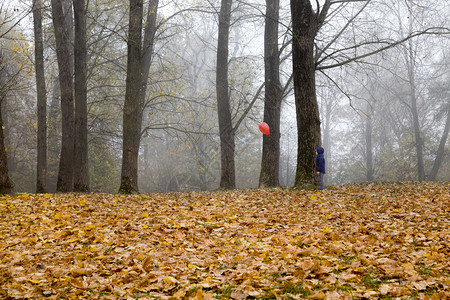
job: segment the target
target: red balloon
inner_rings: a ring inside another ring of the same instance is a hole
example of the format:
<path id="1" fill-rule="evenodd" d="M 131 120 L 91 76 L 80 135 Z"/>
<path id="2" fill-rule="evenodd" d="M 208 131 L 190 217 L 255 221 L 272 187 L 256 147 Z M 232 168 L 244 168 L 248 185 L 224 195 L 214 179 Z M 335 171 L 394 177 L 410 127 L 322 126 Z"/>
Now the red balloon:
<path id="1" fill-rule="evenodd" d="M 270 129 L 267 123 L 263 122 L 259 124 L 259 129 L 263 134 L 268 135 L 270 134 Z"/>

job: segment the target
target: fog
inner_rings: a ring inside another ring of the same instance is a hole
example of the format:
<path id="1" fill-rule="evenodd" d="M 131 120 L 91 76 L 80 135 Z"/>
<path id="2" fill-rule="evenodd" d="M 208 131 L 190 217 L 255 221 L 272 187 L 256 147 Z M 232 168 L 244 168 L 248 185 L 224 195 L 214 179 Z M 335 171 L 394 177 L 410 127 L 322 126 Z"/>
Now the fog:
<path id="1" fill-rule="evenodd" d="M 327 185 L 372 181 L 450 180 L 450 147 L 448 136 L 450 105 L 450 76 L 449 1 L 378 1 L 335 3 L 316 39 L 316 52 L 322 52 L 321 61 L 316 61 L 316 92 L 320 110 L 322 145 L 325 149 Z M 194 1 L 160 0 L 158 8 L 158 23 L 147 90 L 139 154 L 138 183 L 140 192 L 168 192 L 218 189 L 220 180 L 220 151 L 215 76 L 219 1 Z M 117 192 L 120 182 L 122 147 L 122 112 L 125 96 L 128 10 L 120 1 L 89 1 L 88 15 L 88 134 L 90 187 L 93 192 Z M 263 120 L 264 98 L 264 29 L 265 1 L 240 1 L 234 3 L 230 33 L 228 74 L 233 124 L 241 123 L 235 133 L 236 151 L 236 188 L 258 188 L 262 155 L 262 135 L 257 126 Z M 14 192 L 34 192 L 36 177 L 36 92 L 34 71 L 32 18 L 30 14 L 1 39 L 2 66 L 18 80 L 2 100 L 2 113 L 10 175 L 15 184 Z M 295 177 L 297 154 L 297 129 L 294 94 L 290 78 L 292 74 L 290 16 L 288 1 L 281 1 L 279 35 L 281 83 L 285 92 L 281 112 L 281 126 L 280 185 L 293 186 Z M 61 139 L 61 116 L 58 74 L 50 9 L 47 5 L 44 20 L 45 73 L 47 88 L 48 162 L 48 190 L 55 192 Z M 22 12 L 29 10 L 28 3 L 16 2 Z M 3 12 L 3 18 L 11 18 L 8 10 Z M 399 43 L 407 34 L 415 36 Z M 7 75 L 2 75 L 2 85 L 6 82 Z M 310 1 L 315 9 L 317 1 Z M 0 30 L 6 32 L 3 24 Z"/>

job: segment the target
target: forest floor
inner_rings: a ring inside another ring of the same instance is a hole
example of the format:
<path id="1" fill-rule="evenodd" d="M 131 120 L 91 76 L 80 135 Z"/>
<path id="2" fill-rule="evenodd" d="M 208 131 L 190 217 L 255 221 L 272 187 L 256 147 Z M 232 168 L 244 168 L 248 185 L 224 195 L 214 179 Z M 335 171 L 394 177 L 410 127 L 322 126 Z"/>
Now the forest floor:
<path id="1" fill-rule="evenodd" d="M 361 299 L 450 299 L 450 182 L 439 183 L 377 183 L 331 187 L 323 192 L 279 188 L 246 190 L 133 195 L 89 194 L 20 194 L 0 197 L 0 299 L 31 299 L 35 298 L 64 299 Z"/>

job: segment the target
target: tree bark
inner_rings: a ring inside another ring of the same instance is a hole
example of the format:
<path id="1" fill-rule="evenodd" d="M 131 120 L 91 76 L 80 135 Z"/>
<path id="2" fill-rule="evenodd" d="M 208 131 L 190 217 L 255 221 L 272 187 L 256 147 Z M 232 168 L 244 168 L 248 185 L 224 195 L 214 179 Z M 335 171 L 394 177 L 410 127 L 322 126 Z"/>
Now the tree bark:
<path id="1" fill-rule="evenodd" d="M 65 22 L 62 4 L 61 0 L 51 0 L 52 8 L 53 22 L 55 33 L 57 61 L 58 61 L 59 77 L 61 93 L 62 128 L 62 139 L 60 159 L 57 186 L 57 192 L 69 192 L 73 190 L 73 170 L 74 148 L 74 112 L 73 89 L 71 61 L 69 46 L 70 42 Z"/>
<path id="2" fill-rule="evenodd" d="M 216 82 L 217 104 L 218 112 L 219 128 L 221 152 L 221 173 L 220 188 L 231 189 L 235 188 L 235 135 L 232 123 L 230 103 L 228 79 L 228 43 L 230 26 L 231 10 L 232 0 L 222 0 L 219 16 L 219 27 L 218 36 Z"/>
<path id="3" fill-rule="evenodd" d="M 264 121 L 270 126 L 270 135 L 263 135 L 263 144 L 261 169 L 259 186 L 279 186 L 280 138 L 280 120 L 282 96 L 282 89 L 279 74 L 279 67 L 280 63 L 278 43 L 279 0 L 266 0 L 265 34 L 264 51 L 265 75 L 265 94 Z"/>
<path id="4" fill-rule="evenodd" d="M 88 152 L 88 133 L 87 110 L 87 56 L 86 33 L 86 9 L 84 0 L 73 0 L 75 27 L 75 35 L 74 60 L 75 84 L 74 82 L 75 102 L 75 127 L 74 170 L 74 192 L 89 192 Z"/>
<path id="5" fill-rule="evenodd" d="M 37 98 L 37 124 L 38 128 L 37 143 L 37 167 L 36 190 L 37 193 L 45 193 L 48 191 L 47 184 L 47 116 L 46 118 L 47 110 L 47 102 L 45 78 L 43 48 L 42 13 L 42 0 L 33 0 L 33 7 L 34 36 L 35 44 L 35 62 L 36 76 Z"/>
<path id="6" fill-rule="evenodd" d="M 429 180 L 434 181 L 436 180 L 439 170 L 439 169 L 442 164 L 445 153 L 445 147 L 449 133 L 450 127 L 450 101 L 447 107 L 447 117 L 443 134 L 441 138 L 436 157 L 431 171 L 429 176 Z"/>
<path id="7" fill-rule="evenodd" d="M 138 184 L 137 180 L 138 168 L 138 158 L 140 135 L 139 129 L 140 99 L 140 93 L 142 82 L 142 75 L 141 71 L 142 63 L 142 30 L 143 4 L 143 0 L 130 0 L 128 44 L 127 71 L 125 101 L 123 111 L 123 146 L 122 161 L 121 182 L 119 192 L 127 194 L 138 192 Z"/>
<path id="8" fill-rule="evenodd" d="M 294 91 L 296 108 L 297 125 L 298 135 L 297 168 L 296 172 L 295 185 L 299 187 L 319 184 L 315 172 L 315 150 L 321 143 L 320 121 L 318 105 L 316 96 L 315 81 L 314 40 L 319 28 L 320 22 L 316 14 L 313 10 L 309 0 L 291 0 L 291 9 L 293 37 L 292 44 L 293 74 Z"/>

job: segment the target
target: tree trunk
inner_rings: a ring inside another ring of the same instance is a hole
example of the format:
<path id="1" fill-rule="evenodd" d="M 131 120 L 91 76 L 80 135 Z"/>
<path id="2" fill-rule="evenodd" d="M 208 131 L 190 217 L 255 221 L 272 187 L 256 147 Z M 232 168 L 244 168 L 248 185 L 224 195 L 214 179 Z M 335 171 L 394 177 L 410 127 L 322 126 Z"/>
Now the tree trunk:
<path id="1" fill-rule="evenodd" d="M 417 104 L 417 98 L 415 78 L 415 52 L 413 48 L 413 44 L 411 40 L 409 40 L 406 48 L 405 49 L 405 57 L 407 65 L 408 75 L 409 93 L 411 104 L 412 124 L 414 135 L 416 152 L 417 168 L 418 180 L 422 182 L 425 178 L 425 175 L 423 157 L 423 140 L 421 136 L 420 127 Z"/>
<path id="2" fill-rule="evenodd" d="M 146 93 L 147 89 L 149 72 L 151 65 L 154 46 L 154 40 L 157 28 L 156 24 L 157 18 L 157 12 L 159 0 L 150 0 L 148 6 L 148 10 L 146 24 L 144 30 L 144 36 L 142 54 L 141 73 L 142 71 L 142 82 L 140 94 L 140 111 L 138 120 L 140 136 L 141 137 L 142 131 L 141 133 L 143 118 L 143 114 L 145 110 L 146 106 Z"/>
<path id="3" fill-rule="evenodd" d="M 296 108 L 298 139 L 297 166 L 295 182 L 295 186 L 300 187 L 319 184 L 315 172 L 315 150 L 321 143 L 320 121 L 318 105 L 316 96 L 315 81 L 314 40 L 319 27 L 319 22 L 311 6 L 309 0 L 290 0 L 291 8 L 293 37 L 292 44 L 293 74 L 294 91 Z"/>
<path id="4" fill-rule="evenodd" d="M 365 139 L 366 143 L 365 147 L 366 157 L 366 181 L 373 181 L 374 170 L 373 169 L 373 158 L 372 137 L 373 130 L 372 119 L 372 112 L 368 112 L 368 115 L 366 116 L 365 125 Z"/>
<path id="5" fill-rule="evenodd" d="M 264 51 L 265 73 L 265 96 L 264 121 L 270 126 L 270 135 L 263 135 L 263 144 L 261 169 L 259 186 L 279 186 L 280 137 L 280 119 L 282 96 L 282 89 L 279 77 L 279 68 L 280 62 L 278 44 L 278 30 L 279 8 L 279 0 L 266 0 L 265 34 Z"/>
<path id="6" fill-rule="evenodd" d="M 86 34 L 86 9 L 84 0 L 73 0 L 75 27 L 75 45 L 74 49 L 75 93 L 75 146 L 74 150 L 75 154 L 74 159 L 74 192 L 89 192 L 88 152 L 87 97 L 87 57 Z"/>
<path id="7" fill-rule="evenodd" d="M 61 145 L 61 119 L 60 96 L 59 75 L 54 75 L 56 76 L 52 76 L 51 93 L 49 111 L 47 118 L 47 142 L 47 150 L 48 158 L 47 156 L 48 182 L 48 191 L 52 192 L 56 191 L 57 176 L 58 170 L 59 157 Z"/>
<path id="8" fill-rule="evenodd" d="M 74 114 L 73 91 L 71 60 L 69 47 L 70 42 L 65 23 L 64 15 L 61 0 L 51 0 L 52 6 L 53 22 L 55 33 L 57 61 L 58 61 L 59 77 L 61 93 L 62 128 L 62 139 L 59 169 L 57 184 L 57 192 L 68 192 L 73 190 L 73 170 L 74 148 Z"/>
<path id="9" fill-rule="evenodd" d="M 36 190 L 37 193 L 45 193 L 48 191 L 47 186 L 47 116 L 46 118 L 47 110 L 47 102 L 44 65 L 43 47 L 42 14 L 42 0 L 33 0 L 33 7 L 34 36 L 35 44 L 35 62 L 36 76 L 37 98 L 37 124 L 38 128 L 37 145 L 37 167 Z"/>
<path id="10" fill-rule="evenodd" d="M 6 194 L 10 193 L 14 185 L 9 176 L 8 163 L 7 154 L 7 150 L 4 143 L 4 131 L 2 113 L 2 105 L 4 97 L 3 92 L 1 92 L 0 97 L 0 194 Z"/>
<path id="11" fill-rule="evenodd" d="M 429 180 L 434 181 L 436 180 L 440 166 L 442 165 L 442 163 L 445 153 L 445 147 L 449 133 L 450 127 L 450 102 L 447 106 L 447 117 L 443 134 L 441 138 L 436 157 L 431 171 L 429 176 Z"/>
<path id="12" fill-rule="evenodd" d="M 422 182 L 425 178 L 424 166 L 423 157 L 423 140 L 421 136 L 420 128 L 420 124 L 418 115 L 417 104 L 416 90 L 414 80 L 414 75 L 411 71 L 410 78 L 410 88 L 411 106 L 411 110 L 413 119 L 413 126 L 415 141 L 416 154 L 417 164 L 418 180 Z"/>
<path id="13" fill-rule="evenodd" d="M 130 0 L 128 44 L 127 71 L 125 101 L 123 111 L 123 146 L 122 161 L 121 184 L 118 192 L 128 194 L 138 192 L 138 184 L 137 180 L 138 168 L 138 158 L 140 135 L 139 129 L 140 99 L 140 93 L 142 82 L 142 75 L 141 71 L 142 63 L 142 58 L 141 54 L 142 48 L 142 30 L 143 4 L 143 0 Z"/>
<path id="14" fill-rule="evenodd" d="M 220 188 L 231 189 L 235 188 L 235 145 L 234 132 L 231 115 L 230 101 L 228 87 L 228 43 L 230 26 L 231 10 L 232 0 L 222 0 L 219 16 L 219 23 L 218 40 L 217 55 L 216 88 L 219 126 L 221 153 L 221 173 Z"/>

